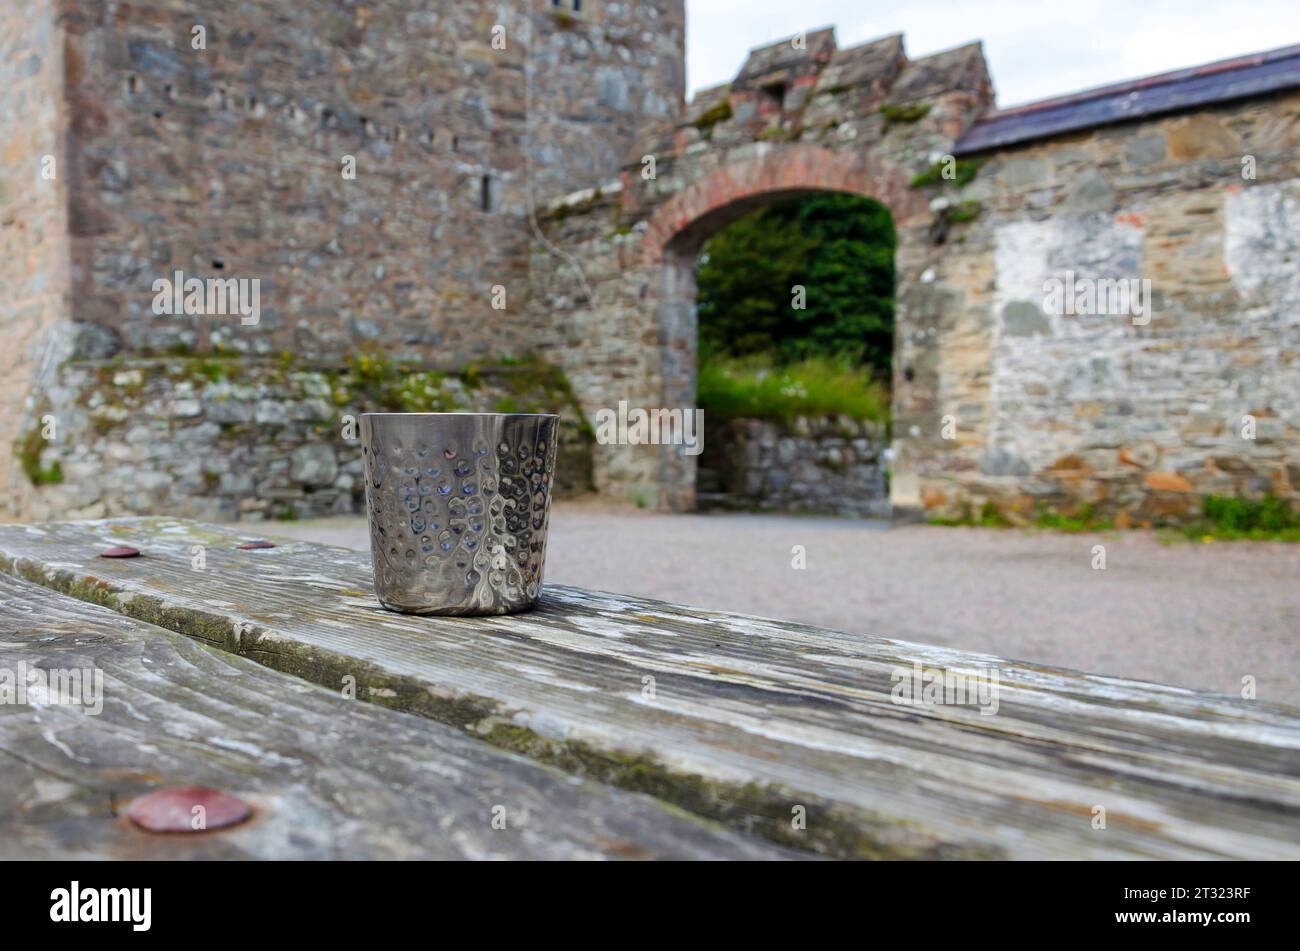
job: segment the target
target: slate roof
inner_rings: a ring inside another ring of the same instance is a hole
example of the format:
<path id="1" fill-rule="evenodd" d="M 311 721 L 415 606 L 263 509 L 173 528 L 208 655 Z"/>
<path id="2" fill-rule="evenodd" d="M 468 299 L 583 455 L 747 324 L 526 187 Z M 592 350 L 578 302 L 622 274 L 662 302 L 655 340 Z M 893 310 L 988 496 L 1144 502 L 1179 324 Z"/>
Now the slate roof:
<path id="1" fill-rule="evenodd" d="M 956 144 L 954 154 L 968 154 L 1108 124 L 1300 87 L 1300 44 L 1260 53 L 1252 54 L 1096 88 L 998 111 L 978 121 Z"/>

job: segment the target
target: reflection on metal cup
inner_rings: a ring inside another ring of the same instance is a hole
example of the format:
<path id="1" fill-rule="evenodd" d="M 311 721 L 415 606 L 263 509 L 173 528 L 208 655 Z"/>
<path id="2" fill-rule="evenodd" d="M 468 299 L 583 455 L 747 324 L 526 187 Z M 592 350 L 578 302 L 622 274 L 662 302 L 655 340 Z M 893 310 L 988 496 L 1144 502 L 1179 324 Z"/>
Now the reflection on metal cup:
<path id="1" fill-rule="evenodd" d="M 555 464 L 558 416 L 548 414 L 374 413 L 361 415 L 367 503 L 376 594 L 383 607 L 406 613 L 453 615 L 491 615 L 527 610 L 535 605 L 542 585 L 546 537 Z"/>

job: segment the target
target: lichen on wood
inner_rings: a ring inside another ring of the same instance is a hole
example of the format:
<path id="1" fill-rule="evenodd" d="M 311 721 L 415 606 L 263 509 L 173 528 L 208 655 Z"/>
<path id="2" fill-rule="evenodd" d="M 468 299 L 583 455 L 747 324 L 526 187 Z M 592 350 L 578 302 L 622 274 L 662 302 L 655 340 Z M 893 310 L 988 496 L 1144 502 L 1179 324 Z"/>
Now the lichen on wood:
<path id="1" fill-rule="evenodd" d="M 981 655 L 548 585 L 537 611 L 510 617 L 463 619 L 405 616 L 383 611 L 370 597 L 369 559 L 358 553 L 291 541 L 257 553 L 235 550 L 238 532 L 157 518 L 0 528 L 0 569 L 223 647 L 273 669 L 335 689 L 345 675 L 355 677 L 358 698 L 440 721 L 501 747 L 576 774 L 656 796 L 682 809 L 819 854 L 864 857 L 1300 857 L 1295 829 L 1300 818 L 1300 732 L 1294 710 L 1202 692 L 1063 671 Z M 900 705 L 891 698 L 894 674 L 918 664 L 934 670 L 992 670 L 1000 677 L 1000 707 L 993 717 L 961 705 Z M 94 553 L 107 542 L 141 548 L 142 558 L 108 562 Z M 1098 804 L 1122 835 L 1098 835 L 1090 820 Z M 207 545 L 207 570 L 198 574 L 190 566 L 190 545 Z M 791 822 L 801 809 L 807 827 Z"/>
<path id="2" fill-rule="evenodd" d="M 443 724 L 395 713 L 351 698 L 340 683 L 316 687 L 162 628 L 8 577 L 0 576 L 0 669 L 16 671 L 39 646 L 40 666 L 97 673 L 99 688 L 74 695 L 79 704 L 34 702 L 4 708 L 0 741 L 0 858 L 159 859 L 468 859 L 479 858 L 566 859 L 619 858 L 771 859 L 799 857 L 796 853 L 729 830 L 640 796 L 585 782 L 497 750 Z M 249 802 L 254 816 L 244 825 L 192 835 L 145 835 L 119 816 L 136 796 L 159 789 L 198 783 L 218 788 Z"/>

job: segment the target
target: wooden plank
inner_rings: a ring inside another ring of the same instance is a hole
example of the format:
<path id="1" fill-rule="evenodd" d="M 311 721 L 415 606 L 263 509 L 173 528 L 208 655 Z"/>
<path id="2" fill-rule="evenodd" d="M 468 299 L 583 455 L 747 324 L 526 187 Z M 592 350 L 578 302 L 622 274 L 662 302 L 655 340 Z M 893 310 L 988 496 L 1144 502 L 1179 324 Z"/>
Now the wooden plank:
<path id="1" fill-rule="evenodd" d="M 362 703 L 151 625 L 0 575 L 0 677 L 37 670 L 99 670 L 103 687 L 84 696 L 91 706 L 50 703 L 48 695 L 34 691 L 24 704 L 0 703 L 0 858 L 541 858 L 768 858 L 800 855 L 664 807 L 660 801 L 587 782 L 502 751 L 426 719 Z M 254 817 L 245 825 L 208 833 L 156 835 L 137 830 L 122 813 L 132 798 L 156 787 L 198 784 L 229 791 L 255 806 Z"/>
<path id="2" fill-rule="evenodd" d="M 420 618 L 385 612 L 373 599 L 366 555 L 299 542 L 251 553 L 233 547 L 248 534 L 158 518 L 0 528 L 0 568 L 159 624 L 331 687 L 354 675 L 364 698 L 428 716 L 573 772 L 644 791 L 765 836 L 835 855 L 894 857 L 1300 857 L 1300 729 L 1295 710 L 1179 688 L 1051 669 L 989 656 L 549 586 L 539 610 L 520 616 L 476 619 Z M 948 671 L 995 671 L 1000 684 L 996 715 L 954 705 L 905 706 L 892 702 L 893 674 L 916 665 Z M 95 557 L 108 544 L 136 545 L 146 556 L 116 562 Z M 193 571 L 191 548 L 205 545 L 206 570 Z M 1105 829 L 1095 827 L 1095 809 L 1105 809 Z"/>

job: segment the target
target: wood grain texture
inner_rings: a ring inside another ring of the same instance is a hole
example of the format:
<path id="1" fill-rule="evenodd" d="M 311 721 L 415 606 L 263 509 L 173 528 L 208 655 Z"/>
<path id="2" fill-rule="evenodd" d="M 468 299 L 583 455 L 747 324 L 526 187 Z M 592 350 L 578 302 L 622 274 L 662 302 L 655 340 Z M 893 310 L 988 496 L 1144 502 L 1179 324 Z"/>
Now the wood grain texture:
<path id="1" fill-rule="evenodd" d="M 570 771 L 648 793 L 776 840 L 840 857 L 1300 857 L 1300 721 L 1295 710 L 1179 688 L 1057 670 L 980 655 L 548 585 L 540 609 L 527 615 L 472 619 L 409 617 L 381 610 L 370 591 L 370 569 L 366 555 L 298 542 L 250 553 L 233 547 L 249 535 L 165 518 L 0 527 L 0 568 L 331 687 L 354 675 L 365 699 L 428 716 Z M 955 705 L 906 706 L 891 701 L 892 673 L 915 664 L 948 671 L 998 671 L 1000 691 L 996 716 Z M 146 553 L 141 558 L 109 562 L 95 555 L 109 544 L 131 544 Z M 193 545 L 205 545 L 207 568 L 191 569 Z M 1106 829 L 1093 828 L 1096 807 L 1105 809 Z M 806 829 L 791 821 L 802 807 Z"/>
<path id="2" fill-rule="evenodd" d="M 429 858 L 771 858 L 801 855 L 667 808 L 657 800 L 582 780 L 509 754 L 429 720 L 355 701 L 165 630 L 6 576 L 0 576 L 0 671 L 97 669 L 103 672 L 102 707 L 97 715 L 34 692 L 23 705 L 0 703 L 0 858 L 292 858 L 296 859 Z M 256 809 L 247 825 L 197 834 L 149 834 L 134 827 L 123 813 L 133 798 L 158 787 L 203 784 L 237 795 Z M 497 806 L 505 828 L 491 825 Z"/>

